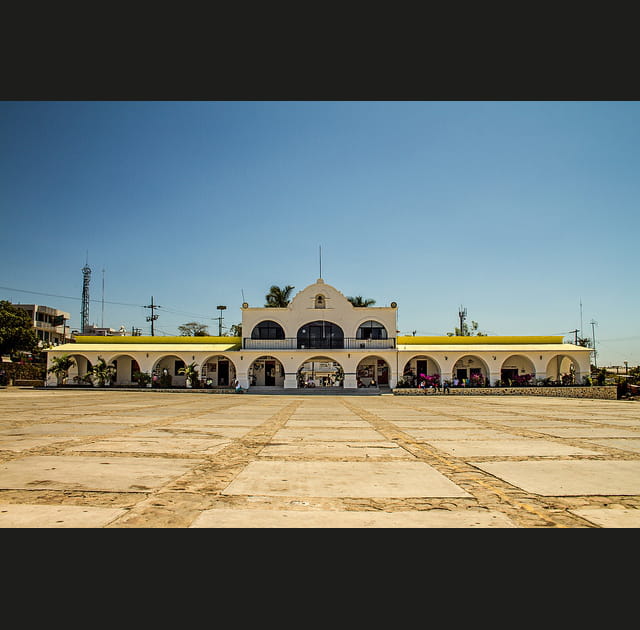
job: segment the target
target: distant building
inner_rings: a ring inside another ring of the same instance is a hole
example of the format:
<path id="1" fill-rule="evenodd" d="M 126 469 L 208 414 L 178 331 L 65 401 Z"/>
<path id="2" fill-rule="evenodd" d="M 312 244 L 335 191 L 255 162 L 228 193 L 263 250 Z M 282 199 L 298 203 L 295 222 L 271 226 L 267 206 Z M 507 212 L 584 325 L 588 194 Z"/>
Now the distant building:
<path id="1" fill-rule="evenodd" d="M 118 331 L 114 329 L 109 327 L 97 327 L 93 325 L 89 325 L 86 327 L 86 331 L 82 332 L 78 331 L 74 331 L 77 335 L 88 336 L 123 336 L 128 334 L 126 330 L 122 325 Z"/>
<path id="2" fill-rule="evenodd" d="M 72 337 L 70 329 L 67 324 L 71 314 L 52 307 L 34 304 L 14 304 L 12 305 L 25 311 L 31 319 L 32 325 L 36 332 L 40 345 L 48 344 L 59 345 L 71 341 Z"/>

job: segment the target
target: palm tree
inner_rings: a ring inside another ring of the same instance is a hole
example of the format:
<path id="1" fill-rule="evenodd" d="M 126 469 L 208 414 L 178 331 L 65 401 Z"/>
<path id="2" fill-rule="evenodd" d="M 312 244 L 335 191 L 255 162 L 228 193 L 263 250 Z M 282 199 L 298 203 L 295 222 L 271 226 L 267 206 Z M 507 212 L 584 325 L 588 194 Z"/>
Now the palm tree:
<path id="1" fill-rule="evenodd" d="M 265 307 L 277 307 L 282 308 L 287 307 L 290 302 L 290 293 L 296 287 L 288 285 L 283 288 L 274 285 L 270 287 L 269 293 L 265 295 L 266 302 Z"/>
<path id="2" fill-rule="evenodd" d="M 188 387 L 198 386 L 198 372 L 195 361 L 185 367 L 179 368 L 178 373 L 186 375 L 187 383 Z"/>
<path id="3" fill-rule="evenodd" d="M 367 307 L 373 305 L 376 301 L 373 299 L 368 299 L 361 296 L 351 297 L 350 296 L 346 298 L 351 302 L 353 306 L 358 307 Z"/>
<path id="4" fill-rule="evenodd" d="M 98 356 L 98 362 L 91 369 L 91 374 L 97 379 L 99 387 L 104 387 L 107 382 L 112 380 L 116 373 L 116 367 L 112 364 L 108 365 L 102 356 Z"/>
<path id="5" fill-rule="evenodd" d="M 68 370 L 75 365 L 75 361 L 67 354 L 52 358 L 52 367 L 47 371 L 50 373 L 54 373 L 56 376 L 58 381 L 58 385 L 62 385 L 68 376 Z"/>

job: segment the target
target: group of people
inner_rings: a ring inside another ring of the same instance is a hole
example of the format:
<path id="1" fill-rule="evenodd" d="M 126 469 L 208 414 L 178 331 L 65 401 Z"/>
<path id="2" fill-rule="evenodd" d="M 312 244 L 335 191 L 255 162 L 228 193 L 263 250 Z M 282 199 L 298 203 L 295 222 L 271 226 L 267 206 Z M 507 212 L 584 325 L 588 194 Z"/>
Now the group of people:
<path id="1" fill-rule="evenodd" d="M 336 385 L 336 378 L 329 376 L 324 376 L 316 379 L 312 379 L 311 377 L 304 378 L 300 378 L 299 382 L 300 386 L 304 388 L 325 387 L 331 387 Z"/>

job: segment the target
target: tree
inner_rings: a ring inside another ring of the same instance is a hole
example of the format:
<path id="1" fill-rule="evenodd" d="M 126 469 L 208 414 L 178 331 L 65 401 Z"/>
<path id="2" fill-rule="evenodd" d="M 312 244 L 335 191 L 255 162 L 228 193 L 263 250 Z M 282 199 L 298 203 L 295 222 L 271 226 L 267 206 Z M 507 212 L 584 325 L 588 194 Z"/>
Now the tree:
<path id="1" fill-rule="evenodd" d="M 194 361 L 192 363 L 184 367 L 179 368 L 178 373 L 186 375 L 187 383 L 187 387 L 196 387 L 199 385 L 197 365 Z"/>
<path id="2" fill-rule="evenodd" d="M 107 382 L 111 382 L 115 376 L 116 372 L 116 367 L 112 364 L 108 365 L 103 357 L 98 356 L 98 361 L 91 369 L 91 374 L 97 379 L 99 387 L 104 387 Z"/>
<path id="3" fill-rule="evenodd" d="M 361 296 L 357 296 L 353 297 L 350 296 L 346 298 L 351 302 L 354 307 L 367 307 L 372 305 L 377 302 L 373 299 L 368 299 Z"/>
<path id="4" fill-rule="evenodd" d="M 58 385 L 62 385 L 68 376 L 69 369 L 75 365 L 75 360 L 65 353 L 63 356 L 52 358 L 52 367 L 48 369 L 48 372 L 56 375 L 58 381 Z"/>
<path id="5" fill-rule="evenodd" d="M 270 288 L 269 293 L 265 295 L 266 302 L 265 307 L 276 307 L 283 308 L 287 307 L 290 302 L 290 293 L 296 287 L 288 285 L 283 288 L 281 288 L 273 284 Z"/>
<path id="6" fill-rule="evenodd" d="M 208 336 L 208 326 L 195 322 L 190 322 L 185 324 L 178 327 L 181 336 Z"/>
<path id="7" fill-rule="evenodd" d="M 471 323 L 471 329 L 464 321 L 463 324 L 462 331 L 459 327 L 455 327 L 455 332 L 447 332 L 447 336 L 487 336 L 486 333 L 479 331 L 478 328 L 479 326 L 477 322 L 473 321 Z"/>
<path id="8" fill-rule="evenodd" d="M 15 306 L 10 301 L 2 300 L 0 303 L 0 354 L 10 354 L 20 350 L 30 352 L 38 346 L 38 340 L 30 319 L 25 311 Z"/>
<path id="9" fill-rule="evenodd" d="M 235 324 L 231 326 L 229 332 L 230 336 L 241 337 L 242 337 L 242 323 L 238 324 Z"/>

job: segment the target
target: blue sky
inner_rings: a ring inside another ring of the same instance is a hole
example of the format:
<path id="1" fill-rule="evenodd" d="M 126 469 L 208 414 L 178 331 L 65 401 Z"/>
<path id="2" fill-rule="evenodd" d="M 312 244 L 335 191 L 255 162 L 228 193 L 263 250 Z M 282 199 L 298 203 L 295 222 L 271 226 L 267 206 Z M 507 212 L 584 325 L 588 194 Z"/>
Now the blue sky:
<path id="1" fill-rule="evenodd" d="M 399 330 L 406 334 L 445 334 L 456 326 L 459 305 L 489 334 L 565 334 L 581 326 L 580 301 L 584 336 L 591 336 L 594 321 L 599 364 L 640 364 L 640 330 L 637 249 L 640 244 L 640 102 L 372 101 L 187 101 L 0 101 L 0 242 L 2 254 L 0 299 L 55 306 L 71 313 L 71 327 L 80 327 L 82 269 L 87 253 L 92 272 L 90 321 L 102 325 L 102 279 L 104 274 L 104 325 L 138 327 L 149 334 L 146 305 L 152 297 L 161 307 L 156 325 L 158 334 L 177 334 L 178 325 L 196 320 L 218 333 L 216 305 L 227 305 L 224 326 L 240 322 L 243 297 L 253 306 L 264 306 L 264 296 L 271 284 L 295 286 L 294 294 L 319 278 L 318 247 L 322 246 L 324 280 L 346 294 L 374 298 L 379 307 L 397 301 Z"/>

